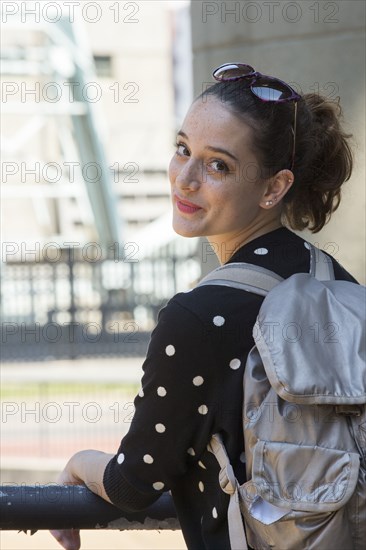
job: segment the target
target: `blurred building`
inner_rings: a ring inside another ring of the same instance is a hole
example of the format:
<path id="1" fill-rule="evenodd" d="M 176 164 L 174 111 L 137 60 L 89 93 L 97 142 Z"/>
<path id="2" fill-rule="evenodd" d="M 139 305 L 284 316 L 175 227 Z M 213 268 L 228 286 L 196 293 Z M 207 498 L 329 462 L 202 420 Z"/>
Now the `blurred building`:
<path id="1" fill-rule="evenodd" d="M 90 353 L 139 355 L 145 352 L 146 342 L 159 310 L 173 294 L 194 284 L 200 275 L 200 260 L 196 252 L 197 240 L 178 237 L 171 227 L 170 187 L 167 170 L 174 148 L 175 132 L 192 98 L 192 80 L 189 2 L 143 1 L 139 2 L 81 2 L 72 8 L 72 2 L 23 2 L 2 4 L 1 102 L 2 116 L 2 260 L 5 264 L 2 277 L 2 297 L 3 339 L 6 360 L 52 357 L 73 357 Z M 93 326 L 97 332 L 94 347 L 85 335 L 85 326 Z M 49 337 L 47 329 L 56 329 L 57 335 Z M 75 337 L 68 329 L 75 326 Z M 131 336 L 138 330 L 139 338 Z"/>
<path id="2" fill-rule="evenodd" d="M 319 235 L 305 236 L 332 254 L 363 282 L 364 278 L 365 219 L 364 214 L 364 128 L 365 4 L 354 0 L 334 3 L 272 2 L 202 2 L 170 1 L 145 0 L 136 2 L 82 2 L 74 11 L 67 2 L 10 2 L 2 4 L 2 166 L 3 260 L 33 260 L 45 249 L 49 259 L 54 252 L 52 246 L 81 248 L 91 242 L 103 243 L 115 255 L 126 254 L 131 259 L 141 259 L 177 240 L 184 252 L 195 243 L 178 237 L 172 232 L 167 168 L 173 149 L 174 134 L 194 94 L 199 93 L 211 80 L 211 70 L 222 62 L 241 59 L 267 74 L 274 74 L 304 91 L 318 91 L 333 98 L 340 97 L 344 111 L 347 131 L 354 135 L 356 162 L 352 181 L 346 185 L 339 211 Z M 215 265 L 215 258 L 211 255 L 201 268 L 206 271 Z"/>
<path id="3" fill-rule="evenodd" d="M 52 242 L 61 248 L 96 241 L 112 248 L 128 243 L 141 243 L 141 253 L 146 256 L 150 247 L 159 248 L 174 238 L 170 225 L 170 204 L 167 168 L 172 152 L 176 126 L 191 98 L 192 90 L 189 2 L 144 1 L 140 2 L 81 2 L 81 7 L 72 10 L 61 1 L 60 8 L 38 2 L 9 3 L 3 8 L 2 59 L 2 134 L 3 260 L 31 260 Z"/>

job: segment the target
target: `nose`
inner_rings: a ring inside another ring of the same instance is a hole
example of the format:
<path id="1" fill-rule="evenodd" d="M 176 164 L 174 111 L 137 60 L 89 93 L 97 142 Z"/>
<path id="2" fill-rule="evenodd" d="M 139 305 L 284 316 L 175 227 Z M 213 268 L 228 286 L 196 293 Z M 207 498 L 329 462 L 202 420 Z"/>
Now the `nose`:
<path id="1" fill-rule="evenodd" d="M 189 157 L 184 164 L 179 166 L 177 170 L 176 175 L 175 182 L 176 186 L 183 190 L 195 191 L 199 189 L 202 183 L 202 163 Z"/>

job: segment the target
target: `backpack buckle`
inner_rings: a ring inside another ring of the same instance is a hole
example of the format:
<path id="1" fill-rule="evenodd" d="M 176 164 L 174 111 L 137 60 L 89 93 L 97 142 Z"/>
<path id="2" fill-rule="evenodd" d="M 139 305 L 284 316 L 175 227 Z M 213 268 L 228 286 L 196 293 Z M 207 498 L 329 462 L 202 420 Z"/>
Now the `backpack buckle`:
<path id="1" fill-rule="evenodd" d="M 361 416 L 363 409 L 364 405 L 351 405 L 343 404 L 341 405 L 337 405 L 335 406 L 335 410 L 336 414 L 346 415 L 357 416 Z"/>
<path id="2" fill-rule="evenodd" d="M 231 495 L 235 493 L 237 484 L 232 465 L 228 464 L 221 469 L 219 475 L 219 482 L 222 489 L 225 493 Z"/>

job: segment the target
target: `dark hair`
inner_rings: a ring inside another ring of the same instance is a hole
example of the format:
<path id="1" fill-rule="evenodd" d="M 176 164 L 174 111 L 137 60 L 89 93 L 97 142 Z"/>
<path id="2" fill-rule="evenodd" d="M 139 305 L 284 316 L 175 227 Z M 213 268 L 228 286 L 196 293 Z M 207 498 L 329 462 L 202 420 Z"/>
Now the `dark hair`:
<path id="1" fill-rule="evenodd" d="M 301 230 L 307 227 L 314 233 L 320 231 L 340 203 L 342 184 L 350 178 L 353 164 L 352 152 L 347 140 L 351 136 L 343 131 L 340 124 L 342 113 L 339 102 L 330 100 L 318 94 L 304 94 L 297 104 L 296 146 L 293 172 L 295 181 L 283 199 L 283 221 L 293 229 Z M 220 99 L 234 112 L 243 118 L 252 129 L 253 135 L 252 149 L 260 165 L 261 178 L 269 178 L 282 169 L 291 167 L 293 143 L 294 105 L 293 101 L 281 103 L 260 101 L 240 80 L 236 81 L 217 83 L 206 89 L 197 99 L 205 100 L 207 96 L 211 95 Z"/>

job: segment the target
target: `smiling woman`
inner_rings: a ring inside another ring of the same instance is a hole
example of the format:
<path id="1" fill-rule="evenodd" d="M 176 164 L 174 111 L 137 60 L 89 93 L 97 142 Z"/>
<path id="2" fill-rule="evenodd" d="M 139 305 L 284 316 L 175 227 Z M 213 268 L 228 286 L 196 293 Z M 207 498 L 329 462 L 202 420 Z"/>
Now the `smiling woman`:
<path id="1" fill-rule="evenodd" d="M 285 279 L 296 273 L 309 273 L 310 255 L 308 243 L 289 229 L 309 228 L 318 232 L 339 204 L 341 184 L 349 178 L 352 167 L 352 155 L 339 123 L 340 109 L 338 105 L 311 94 L 300 97 L 285 82 L 259 74 L 245 64 L 228 64 L 213 73 L 219 82 L 209 88 L 193 102 L 178 133 L 176 147 L 169 169 L 173 207 L 173 225 L 176 232 L 186 237 L 207 236 L 221 263 L 243 262 L 267 268 Z M 165 491 L 171 491 L 186 544 L 190 550 L 224 550 L 231 549 L 227 518 L 230 496 L 223 492 L 219 479 L 220 467 L 208 447 L 212 434 L 220 433 L 237 479 L 241 484 L 246 480 L 244 442 L 242 428 L 243 374 L 248 353 L 253 346 L 252 331 L 263 297 L 231 287 L 206 285 L 175 295 L 161 311 L 149 345 L 140 389 L 135 399 L 135 413 L 129 430 L 115 454 L 110 455 L 96 451 L 82 451 L 71 458 L 59 478 L 60 483 L 83 483 L 126 512 L 145 509 Z M 78 549 L 80 542 L 74 532 L 54 533 L 66 549 Z M 332 257 L 335 279 L 355 281 Z M 324 549 L 314 541 L 308 548 Z"/>
<path id="2" fill-rule="evenodd" d="M 261 181 L 252 174 L 258 174 L 260 170 L 257 158 L 251 149 L 252 137 L 252 129 L 227 107 L 220 99 L 213 96 L 207 96 L 205 101 L 197 100 L 191 107 L 183 123 L 182 130 L 178 132 L 177 151 L 170 163 L 169 172 L 172 189 L 173 209 L 173 227 L 177 233 L 187 237 L 205 236 L 221 250 L 223 243 L 229 251 L 235 251 L 243 243 L 281 226 L 279 208 L 271 208 L 266 203 L 271 196 L 275 195 L 278 203 L 293 181 L 292 173 L 288 170 L 281 170 L 274 179 Z M 220 258 L 222 263 L 229 258 Z"/>

